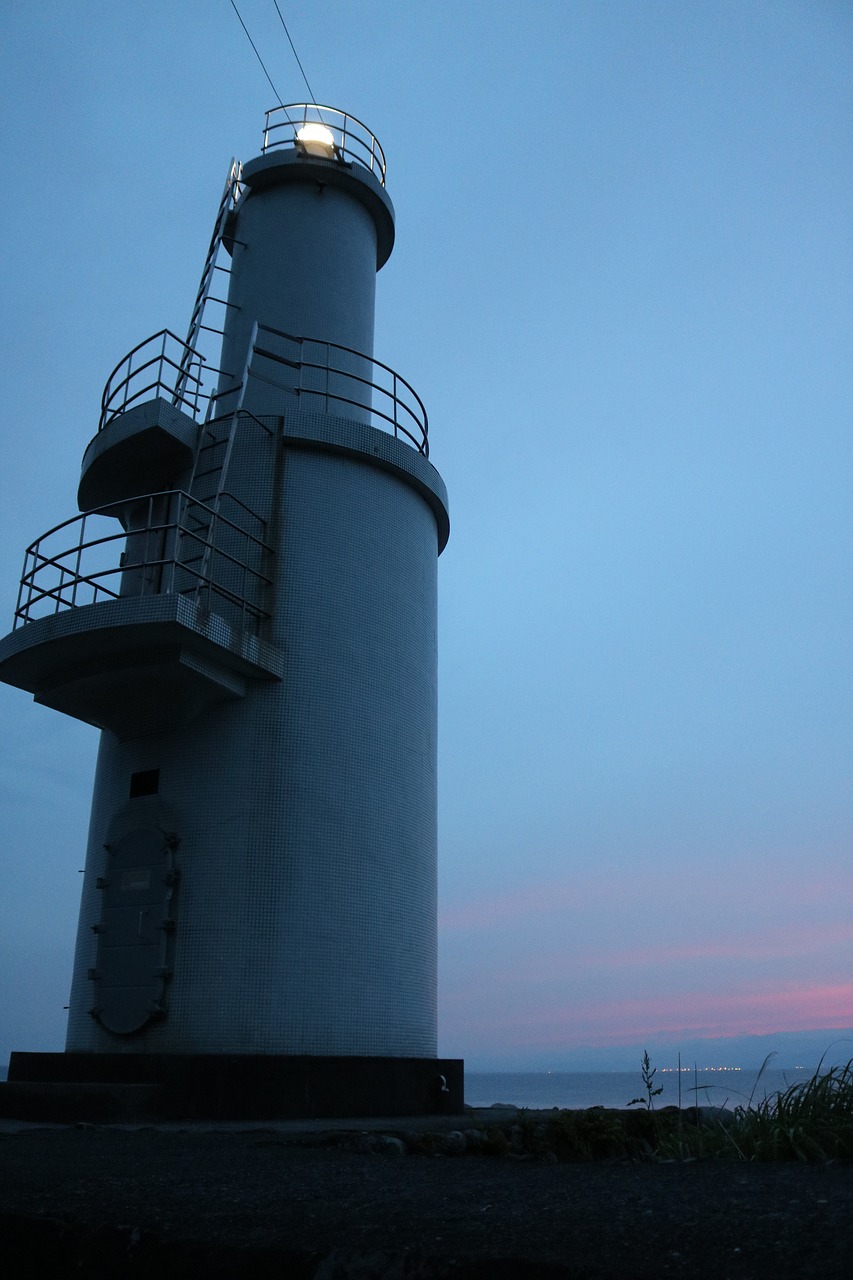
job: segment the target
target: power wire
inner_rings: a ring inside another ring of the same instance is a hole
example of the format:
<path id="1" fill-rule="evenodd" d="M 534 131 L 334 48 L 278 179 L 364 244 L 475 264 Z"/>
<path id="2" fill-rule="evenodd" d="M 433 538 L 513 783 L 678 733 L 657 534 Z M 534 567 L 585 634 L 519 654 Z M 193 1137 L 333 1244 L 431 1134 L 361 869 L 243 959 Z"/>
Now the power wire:
<path id="1" fill-rule="evenodd" d="M 315 107 L 317 106 L 316 98 L 310 85 L 293 41 L 279 7 L 278 0 L 273 0 L 277 12 L 283 28 L 309 93 L 311 100 Z"/>
<path id="2" fill-rule="evenodd" d="M 239 21 L 254 52 L 279 105 L 284 111 L 284 105 L 280 96 L 271 78 L 256 46 L 240 13 L 234 0 L 229 0 Z"/>

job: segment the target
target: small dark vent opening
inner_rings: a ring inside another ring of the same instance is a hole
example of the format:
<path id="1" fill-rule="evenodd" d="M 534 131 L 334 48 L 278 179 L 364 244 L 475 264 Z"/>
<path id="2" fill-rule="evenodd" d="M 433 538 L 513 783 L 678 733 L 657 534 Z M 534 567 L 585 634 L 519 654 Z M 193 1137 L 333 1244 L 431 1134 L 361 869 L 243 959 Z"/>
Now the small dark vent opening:
<path id="1" fill-rule="evenodd" d="M 129 798 L 138 798 L 157 794 L 159 786 L 159 768 L 135 772 L 131 774 Z"/>

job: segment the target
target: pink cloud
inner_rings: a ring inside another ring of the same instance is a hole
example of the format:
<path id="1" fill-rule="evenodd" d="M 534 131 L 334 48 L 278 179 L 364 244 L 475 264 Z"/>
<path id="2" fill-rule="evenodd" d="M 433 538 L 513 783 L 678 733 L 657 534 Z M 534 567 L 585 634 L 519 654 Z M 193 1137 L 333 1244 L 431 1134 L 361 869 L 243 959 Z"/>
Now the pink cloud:
<path id="1" fill-rule="evenodd" d="M 568 1002 L 528 1008 L 512 1013 L 505 1010 L 503 1017 L 465 1018 L 465 1031 L 487 1036 L 489 1045 L 510 1050 L 522 1048 L 572 1048 L 584 1043 L 605 1046 L 647 1036 L 689 1037 L 696 1038 L 742 1034 L 766 1034 L 853 1026 L 853 983 L 832 985 L 788 985 L 776 990 L 754 989 L 731 993 L 698 992 L 688 998 L 656 994 L 636 999 L 604 999 L 580 1005 Z"/>
<path id="2" fill-rule="evenodd" d="M 764 916 L 778 909 L 826 906 L 836 912 L 853 903 L 853 871 L 838 867 L 815 878 L 803 864 L 777 866 L 746 862 L 735 878 L 711 858 L 700 877 L 694 864 L 679 871 L 668 866 L 663 882 L 654 876 L 638 881 L 606 866 L 561 880 L 531 883 L 496 893 L 486 893 L 461 901 L 441 903 L 439 925 L 444 932 L 490 931 L 504 924 L 544 918 L 561 913 L 600 911 L 635 905 L 639 911 L 644 902 L 673 904 L 673 915 L 677 918 L 679 902 L 689 917 L 699 904 L 710 917 L 743 913 L 744 903 L 751 902 L 751 913 Z"/>
<path id="3" fill-rule="evenodd" d="M 824 867 L 818 879 L 808 879 L 810 867 L 801 861 L 772 868 L 767 859 L 736 871 L 713 864 L 701 876 L 694 865 L 634 882 L 605 865 L 578 876 L 485 893 L 445 905 L 442 914 L 442 1034 L 501 1051 L 617 1044 L 659 1035 L 674 1039 L 853 1027 L 853 990 L 846 965 L 853 942 L 853 875 L 845 869 Z"/>
<path id="4" fill-rule="evenodd" d="M 569 966 L 576 972 L 601 974 L 616 971 L 633 971 L 699 963 L 712 965 L 730 962 L 785 961 L 810 956 L 822 956 L 834 950 L 840 957 L 842 951 L 853 946 L 853 922 L 828 922 L 818 919 L 799 922 L 795 932 L 786 924 L 739 930 L 732 936 L 718 936 L 716 922 L 708 924 L 706 936 L 687 941 L 663 941 L 651 944 L 643 942 L 633 946 L 613 947 L 608 941 L 593 947 L 585 940 L 581 955 L 569 943 L 564 951 L 538 954 L 524 966 L 524 977 L 530 981 L 547 981 Z"/>

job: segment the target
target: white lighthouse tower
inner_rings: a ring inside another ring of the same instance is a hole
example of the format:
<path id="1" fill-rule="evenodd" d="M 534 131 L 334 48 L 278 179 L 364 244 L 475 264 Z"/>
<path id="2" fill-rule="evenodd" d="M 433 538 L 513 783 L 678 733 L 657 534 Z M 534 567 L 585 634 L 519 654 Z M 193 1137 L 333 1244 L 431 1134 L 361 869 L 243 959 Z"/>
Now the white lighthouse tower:
<path id="1" fill-rule="evenodd" d="M 436 1059 L 436 568 L 449 530 L 445 487 L 428 458 L 427 412 L 408 382 L 373 356 L 375 278 L 394 246 L 394 218 L 381 146 L 360 121 L 333 109 L 296 105 L 267 112 L 262 154 L 230 169 L 186 342 L 163 330 L 125 356 L 106 384 L 97 434 L 84 453 L 76 516 L 40 537 L 27 552 L 13 631 L 0 644 L 0 678 L 101 729 L 65 1054 L 14 1054 L 9 1081 L 148 1085 L 154 1110 L 286 1114 L 416 1111 L 461 1106 L 461 1063 Z M 205 335 L 221 332 L 221 351 L 204 360 Z"/>

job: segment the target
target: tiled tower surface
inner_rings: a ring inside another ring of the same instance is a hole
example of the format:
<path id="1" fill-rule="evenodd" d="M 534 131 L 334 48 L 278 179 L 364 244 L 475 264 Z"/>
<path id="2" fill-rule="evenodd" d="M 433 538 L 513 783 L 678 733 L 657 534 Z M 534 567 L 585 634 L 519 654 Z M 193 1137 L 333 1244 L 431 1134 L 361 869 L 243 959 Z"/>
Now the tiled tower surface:
<path id="1" fill-rule="evenodd" d="M 77 519 L 30 547 L 14 631 L 0 644 L 0 678 L 30 690 L 37 700 L 101 727 L 65 1052 L 110 1055 L 321 1055 L 434 1059 L 436 1045 L 436 569 L 449 530 L 445 488 L 428 458 L 424 407 L 402 378 L 373 360 L 374 278 L 393 247 L 394 220 L 380 147 L 366 129 L 342 113 L 298 107 L 268 122 L 264 153 L 230 176 L 211 248 L 211 275 L 221 245 L 229 276 L 218 368 L 201 375 L 195 343 L 209 290 L 204 281 L 187 344 L 159 334 L 118 368 L 105 392 L 101 429 L 84 454 Z"/>

